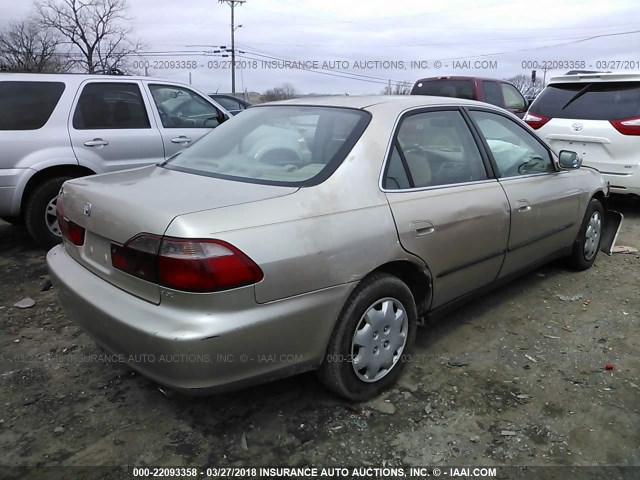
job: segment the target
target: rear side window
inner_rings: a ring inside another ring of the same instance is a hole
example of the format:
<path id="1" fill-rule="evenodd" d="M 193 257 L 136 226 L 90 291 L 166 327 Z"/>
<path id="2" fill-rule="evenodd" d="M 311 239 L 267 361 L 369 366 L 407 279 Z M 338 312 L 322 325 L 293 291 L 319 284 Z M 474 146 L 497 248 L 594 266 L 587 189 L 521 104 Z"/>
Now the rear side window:
<path id="1" fill-rule="evenodd" d="M 216 97 L 218 98 L 212 97 L 216 101 L 226 109 L 230 111 L 243 109 L 243 106 L 238 101 L 231 99 L 223 97 Z"/>
<path id="2" fill-rule="evenodd" d="M 434 111 L 411 115 L 403 120 L 398 130 L 395 148 L 389 161 L 389 166 L 386 173 L 384 186 L 388 189 L 420 188 L 463 183 L 484 180 L 487 176 L 481 156 L 467 125 L 460 113 L 456 111 Z"/>
<path id="3" fill-rule="evenodd" d="M 640 82 L 596 82 L 592 83 L 578 83 L 554 84 L 547 86 L 534 102 L 530 109 L 531 113 L 542 115 L 549 118 L 561 118 L 591 120 L 615 120 L 640 116 Z"/>
<path id="4" fill-rule="evenodd" d="M 475 96 L 473 84 L 471 80 L 466 80 L 444 79 L 440 80 L 419 80 L 414 86 L 411 92 L 412 95 L 419 95 L 440 96 L 467 99 L 473 100 Z"/>
<path id="5" fill-rule="evenodd" d="M 73 127 L 78 130 L 97 129 L 135 129 L 150 128 L 148 116 L 137 84 L 117 83 L 90 83 L 84 87 L 75 110 L 73 120 Z"/>
<path id="6" fill-rule="evenodd" d="M 0 83 L 0 130 L 33 130 L 42 128 L 51 116 L 65 88 L 64 82 L 28 82 L 6 81 Z"/>

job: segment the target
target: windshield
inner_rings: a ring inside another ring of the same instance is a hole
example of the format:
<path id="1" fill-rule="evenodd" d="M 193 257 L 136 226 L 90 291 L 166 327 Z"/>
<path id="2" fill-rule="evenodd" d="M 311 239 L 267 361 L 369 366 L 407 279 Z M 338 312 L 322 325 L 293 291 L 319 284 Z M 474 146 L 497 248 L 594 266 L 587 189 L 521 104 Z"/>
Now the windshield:
<path id="1" fill-rule="evenodd" d="M 165 162 L 163 167 L 192 173 L 255 183 L 294 186 L 306 186 L 320 183 L 331 175 L 353 147 L 369 122 L 370 113 L 355 109 L 307 106 L 265 106 L 250 109 L 220 126 L 187 149 Z"/>

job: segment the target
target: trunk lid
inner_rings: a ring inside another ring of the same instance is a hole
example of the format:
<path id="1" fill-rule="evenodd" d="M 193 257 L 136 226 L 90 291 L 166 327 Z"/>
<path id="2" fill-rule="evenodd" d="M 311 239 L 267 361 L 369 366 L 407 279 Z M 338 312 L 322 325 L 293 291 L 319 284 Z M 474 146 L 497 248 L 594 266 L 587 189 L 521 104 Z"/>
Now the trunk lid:
<path id="1" fill-rule="evenodd" d="M 160 290 L 157 284 L 151 283 L 113 268 L 111 261 L 111 244 L 123 244 L 140 233 L 163 235 L 172 220 L 177 216 L 194 212 L 251 203 L 294 193 L 299 188 L 263 185 L 225 180 L 175 171 L 153 166 L 140 169 L 75 179 L 64 184 L 63 205 L 65 217 L 85 228 L 85 240 L 83 246 L 77 246 L 65 241 L 65 250 L 77 261 L 94 273 L 115 286 L 153 303 L 160 303 Z"/>

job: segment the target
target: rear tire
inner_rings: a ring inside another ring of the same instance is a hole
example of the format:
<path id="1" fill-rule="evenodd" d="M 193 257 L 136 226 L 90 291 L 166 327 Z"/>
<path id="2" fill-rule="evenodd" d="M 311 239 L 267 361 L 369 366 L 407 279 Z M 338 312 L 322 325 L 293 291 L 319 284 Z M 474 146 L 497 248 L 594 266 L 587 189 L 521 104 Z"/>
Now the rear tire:
<path id="1" fill-rule="evenodd" d="M 582 271 L 590 268 L 595 261 L 599 250 L 602 237 L 602 230 L 604 223 L 604 208 L 601 202 L 593 197 L 588 206 L 582 224 L 574 244 L 573 250 L 569 259 L 570 266 L 577 271 Z"/>
<path id="2" fill-rule="evenodd" d="M 24 217 L 27 228 L 30 234 L 37 243 L 43 247 L 50 248 L 61 242 L 62 238 L 55 213 L 55 203 L 61 187 L 64 182 L 72 178 L 68 176 L 61 176 L 48 179 L 36 186 L 26 201 Z"/>
<path id="3" fill-rule="evenodd" d="M 414 298 L 408 286 L 396 277 L 386 274 L 376 273 L 362 281 L 350 296 L 342 310 L 328 344 L 324 360 L 318 372 L 321 382 L 329 389 L 338 395 L 353 401 L 359 401 L 371 399 L 395 383 L 402 372 L 415 339 L 417 323 L 416 307 Z"/>

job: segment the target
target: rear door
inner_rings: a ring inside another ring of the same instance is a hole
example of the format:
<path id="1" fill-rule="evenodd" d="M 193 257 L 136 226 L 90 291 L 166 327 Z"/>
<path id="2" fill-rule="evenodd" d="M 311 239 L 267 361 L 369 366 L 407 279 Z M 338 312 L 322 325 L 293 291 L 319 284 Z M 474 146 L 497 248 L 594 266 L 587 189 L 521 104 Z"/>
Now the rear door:
<path id="1" fill-rule="evenodd" d="M 214 105 L 212 100 L 186 87 L 156 82 L 147 83 L 151 99 L 155 106 L 154 113 L 160 129 L 164 151 L 164 155 L 168 158 L 188 146 L 219 125 L 222 117 L 226 117 L 225 113 Z"/>
<path id="2" fill-rule="evenodd" d="M 596 168 L 605 174 L 624 175 L 633 174 L 639 169 L 640 127 L 640 81 L 618 82 L 584 82 L 551 84 L 541 93 L 531 106 L 530 113 L 537 116 L 542 116 L 545 123 L 538 132 L 558 151 L 565 149 L 575 151 L 582 157 L 584 164 Z M 628 128 L 629 122 L 636 123 L 636 128 Z"/>
<path id="3" fill-rule="evenodd" d="M 431 109 L 406 115 L 400 122 L 385 172 L 383 186 L 394 217 L 401 244 L 408 251 L 423 259 L 432 273 L 434 294 L 431 308 L 440 306 L 495 280 L 502 264 L 507 244 L 509 228 L 509 210 L 506 196 L 498 181 L 490 176 L 470 129 L 461 112 L 456 109 Z"/>
<path id="4" fill-rule="evenodd" d="M 499 277 L 508 275 L 571 246 L 577 234 L 580 199 L 580 191 L 570 171 L 561 171 L 556 167 L 552 154 L 546 146 L 514 119 L 497 112 L 473 108 L 469 110 L 469 115 L 475 123 L 490 154 L 501 184 L 508 198 L 511 214 L 511 225 L 506 258 Z"/>
<path id="5" fill-rule="evenodd" d="M 141 92 L 139 81 L 89 80 L 81 85 L 79 93 L 75 100 L 69 120 L 69 132 L 74 152 L 80 164 L 86 166 L 99 173 L 133 168 L 163 161 L 164 155 L 160 133 L 155 125 L 155 121 L 148 116 L 149 106 Z"/>

